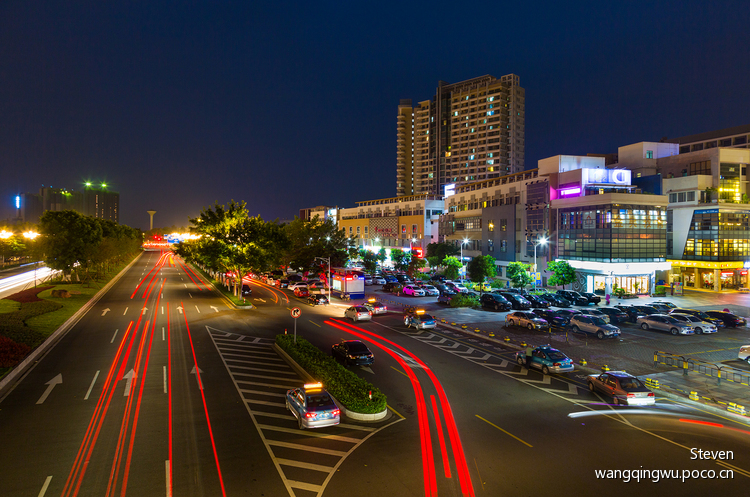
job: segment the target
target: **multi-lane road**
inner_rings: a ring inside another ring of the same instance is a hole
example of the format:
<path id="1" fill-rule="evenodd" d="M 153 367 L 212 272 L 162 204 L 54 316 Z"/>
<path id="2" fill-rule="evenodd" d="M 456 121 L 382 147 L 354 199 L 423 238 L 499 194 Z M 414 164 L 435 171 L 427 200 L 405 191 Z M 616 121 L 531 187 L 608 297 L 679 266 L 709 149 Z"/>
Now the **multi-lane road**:
<path id="1" fill-rule="evenodd" d="M 750 426 L 658 398 L 656 408 L 636 409 L 610 406 L 609 400 L 589 393 L 582 374 L 544 376 L 515 364 L 510 350 L 446 329 L 407 331 L 397 311 L 360 324 L 343 320 L 343 306 L 309 307 L 287 292 L 253 281 L 253 310 L 234 310 L 184 263 L 168 254 L 147 251 L 102 298 L 0 401 L 0 495 L 20 496 L 57 495 L 262 495 L 266 496 L 499 495 L 565 494 L 658 495 L 678 490 L 691 493 L 746 489 L 750 479 Z M 295 328 L 289 309 L 302 307 L 296 331 L 326 352 L 340 338 L 365 340 L 377 357 L 373 367 L 353 369 L 388 395 L 389 415 L 373 424 L 344 418 L 340 426 L 301 432 L 284 406 L 283 392 L 304 382 L 272 349 L 274 335 Z M 685 482 L 662 475 L 658 484 L 644 470 L 671 471 L 668 476 L 697 476 Z M 695 459 L 698 448 L 722 457 L 711 460 Z M 598 478 L 595 471 L 609 471 L 614 478 Z"/>

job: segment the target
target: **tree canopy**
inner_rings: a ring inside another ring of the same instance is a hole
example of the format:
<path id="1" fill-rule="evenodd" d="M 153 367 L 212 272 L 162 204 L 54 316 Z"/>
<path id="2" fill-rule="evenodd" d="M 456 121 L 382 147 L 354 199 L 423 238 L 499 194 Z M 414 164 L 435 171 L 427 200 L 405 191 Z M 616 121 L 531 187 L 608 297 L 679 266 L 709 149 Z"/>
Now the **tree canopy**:
<path id="1" fill-rule="evenodd" d="M 496 269 L 495 258 L 489 255 L 484 256 L 478 256 L 473 258 L 467 265 L 467 273 L 471 281 L 475 283 L 480 283 L 484 282 L 486 278 L 493 278 L 496 274 Z"/>
<path id="2" fill-rule="evenodd" d="M 533 279 L 530 273 L 529 274 L 530 265 L 522 262 L 509 262 L 507 269 L 507 276 L 511 281 L 515 288 L 522 288 L 531 284 Z"/>
<path id="3" fill-rule="evenodd" d="M 549 261 L 547 264 L 547 270 L 553 272 L 553 276 L 549 277 L 547 283 L 551 286 L 561 286 L 564 288 L 565 284 L 574 283 L 576 275 L 575 270 L 567 261 Z"/>

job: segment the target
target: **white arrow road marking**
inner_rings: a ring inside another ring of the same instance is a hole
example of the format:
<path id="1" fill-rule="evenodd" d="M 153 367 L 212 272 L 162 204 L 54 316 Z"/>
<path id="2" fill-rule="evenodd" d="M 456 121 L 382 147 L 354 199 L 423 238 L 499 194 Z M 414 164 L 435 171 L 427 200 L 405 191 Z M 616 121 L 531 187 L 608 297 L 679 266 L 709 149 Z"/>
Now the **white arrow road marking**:
<path id="1" fill-rule="evenodd" d="M 183 312 L 183 308 L 182 306 L 178 306 L 177 308 L 181 315 Z"/>
<path id="2" fill-rule="evenodd" d="M 361 368 L 362 369 L 372 374 L 375 374 L 370 367 L 366 366 L 360 366 Z"/>
<path id="3" fill-rule="evenodd" d="M 131 389 L 132 380 L 135 376 L 134 368 L 133 370 L 131 367 L 131 369 L 128 373 L 123 376 L 123 379 L 126 379 L 126 383 L 125 387 L 124 396 L 129 396 Z"/>
<path id="4" fill-rule="evenodd" d="M 141 314 L 144 315 L 147 311 L 148 309 L 145 307 L 143 307 Z"/>
<path id="5" fill-rule="evenodd" d="M 214 310 L 214 311 L 218 313 L 219 312 L 217 307 L 213 306 L 210 306 L 210 308 Z"/>
<path id="6" fill-rule="evenodd" d="M 202 381 L 199 376 L 203 374 L 203 371 L 198 368 L 196 367 L 198 366 L 194 366 L 190 373 L 191 374 L 196 374 L 196 378 L 198 382 L 198 385 L 201 390 L 203 390 Z M 196 371 L 197 368 L 197 373 Z"/>
<path id="7" fill-rule="evenodd" d="M 107 308 L 103 310 L 102 315 L 103 316 L 105 316 L 107 312 L 111 311 L 109 310 L 111 309 Z"/>
<path id="8" fill-rule="evenodd" d="M 61 373 L 57 375 L 46 383 L 48 387 L 36 403 L 37 404 L 42 404 L 46 399 L 49 395 L 54 387 L 59 384 L 63 382 Z"/>
<path id="9" fill-rule="evenodd" d="M 199 313 L 201 312 L 196 304 L 195 307 L 198 313 Z"/>
<path id="10" fill-rule="evenodd" d="M 123 314 L 124 315 L 126 314 L 129 308 L 130 307 L 126 307 Z"/>
<path id="11" fill-rule="evenodd" d="M 100 370 L 97 370 L 92 381 L 90 386 L 84 398 L 84 400 L 88 400 L 89 397 L 95 383 L 97 379 L 100 372 Z"/>
<path id="12" fill-rule="evenodd" d="M 113 343 L 116 336 L 119 330 L 120 329 L 116 329 L 110 343 Z"/>

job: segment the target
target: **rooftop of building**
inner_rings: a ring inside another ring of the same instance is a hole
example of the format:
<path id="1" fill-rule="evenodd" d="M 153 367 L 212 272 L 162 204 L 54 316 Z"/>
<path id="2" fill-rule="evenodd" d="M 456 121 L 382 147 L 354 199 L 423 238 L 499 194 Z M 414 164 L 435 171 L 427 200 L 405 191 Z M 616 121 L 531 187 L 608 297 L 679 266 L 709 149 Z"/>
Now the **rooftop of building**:
<path id="1" fill-rule="evenodd" d="M 744 125 L 738 126 L 690 135 L 678 138 L 665 140 L 669 143 L 674 143 L 683 144 L 704 141 L 722 137 L 738 135 L 750 133 L 750 124 L 746 124 Z"/>
<path id="2" fill-rule="evenodd" d="M 399 196 L 381 199 L 377 199 L 355 202 L 358 208 L 359 207 L 375 205 L 380 205 L 404 202 L 423 201 L 435 200 L 442 201 L 443 197 L 439 195 L 431 194 L 417 194 L 419 195 Z"/>

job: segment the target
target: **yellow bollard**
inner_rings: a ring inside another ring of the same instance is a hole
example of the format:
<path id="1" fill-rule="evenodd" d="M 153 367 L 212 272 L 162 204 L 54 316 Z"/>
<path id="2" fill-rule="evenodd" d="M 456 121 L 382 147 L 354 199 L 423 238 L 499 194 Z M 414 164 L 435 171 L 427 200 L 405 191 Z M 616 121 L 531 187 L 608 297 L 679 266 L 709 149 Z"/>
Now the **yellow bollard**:
<path id="1" fill-rule="evenodd" d="M 694 401 L 698 401 L 699 398 L 698 397 L 697 392 L 693 391 L 691 391 L 689 397 L 689 399 Z"/>
<path id="2" fill-rule="evenodd" d="M 582 366 L 586 366 L 587 365 L 587 361 L 586 360 L 582 358 L 580 361 L 580 363 Z"/>
<path id="3" fill-rule="evenodd" d="M 510 342 L 511 339 L 509 338 L 511 337 L 505 336 L 504 339 L 505 342 Z"/>
<path id="4" fill-rule="evenodd" d="M 476 333 L 480 333 L 480 329 L 479 328 L 475 328 L 474 331 Z"/>
<path id="5" fill-rule="evenodd" d="M 488 335 L 488 336 L 493 337 L 495 336 L 495 333 L 491 331 L 490 331 Z"/>
<path id="6" fill-rule="evenodd" d="M 610 369 L 607 365 L 603 365 L 601 368 L 602 372 L 606 372 L 610 371 Z"/>

